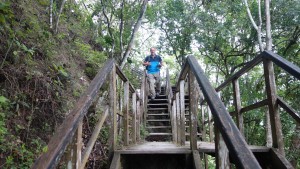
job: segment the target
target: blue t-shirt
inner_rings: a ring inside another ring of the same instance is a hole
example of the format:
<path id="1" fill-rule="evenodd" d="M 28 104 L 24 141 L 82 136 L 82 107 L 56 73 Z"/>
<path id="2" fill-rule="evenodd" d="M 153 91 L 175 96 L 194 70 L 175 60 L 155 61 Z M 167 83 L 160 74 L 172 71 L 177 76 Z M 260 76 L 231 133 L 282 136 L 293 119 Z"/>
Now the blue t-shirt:
<path id="1" fill-rule="evenodd" d="M 149 64 L 146 68 L 148 73 L 150 74 L 154 74 L 159 72 L 160 70 L 160 66 L 159 66 L 162 61 L 161 57 L 159 55 L 155 55 L 154 59 L 151 55 L 149 56 L 147 56 L 144 61 L 145 62 L 150 62 L 150 66 Z"/>

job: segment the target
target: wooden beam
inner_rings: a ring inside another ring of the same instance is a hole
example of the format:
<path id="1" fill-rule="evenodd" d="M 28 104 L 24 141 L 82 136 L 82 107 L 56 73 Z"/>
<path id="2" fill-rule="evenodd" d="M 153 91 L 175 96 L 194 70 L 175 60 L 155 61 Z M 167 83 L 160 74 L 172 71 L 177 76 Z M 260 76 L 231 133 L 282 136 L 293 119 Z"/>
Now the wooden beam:
<path id="1" fill-rule="evenodd" d="M 244 127 L 243 116 L 241 112 L 241 103 L 240 92 L 239 83 L 238 79 L 234 79 L 232 83 L 233 85 L 233 94 L 234 100 L 235 112 L 237 123 L 237 125 L 242 135 L 244 136 Z"/>
<path id="2" fill-rule="evenodd" d="M 136 119 L 136 125 L 137 131 L 136 130 L 137 135 L 136 133 L 137 137 L 136 135 L 137 140 L 135 141 L 139 142 L 140 140 L 140 132 L 141 118 L 141 111 L 140 104 L 140 100 L 137 100 L 137 102 L 136 107 L 137 105 L 136 112 L 137 115 L 136 116 L 137 121 Z"/>
<path id="3" fill-rule="evenodd" d="M 110 169 L 121 169 L 122 168 L 121 163 L 121 154 L 119 152 L 115 152 L 113 157 L 112 162 L 110 166 Z"/>
<path id="4" fill-rule="evenodd" d="M 287 103 L 281 98 L 278 96 L 277 97 L 277 103 L 286 111 L 291 115 L 294 119 L 295 120 L 300 124 L 300 115 L 299 115 L 300 113 L 299 113 L 295 110 Z"/>
<path id="5" fill-rule="evenodd" d="M 180 99 L 180 125 L 181 123 L 180 127 L 181 127 L 179 131 L 180 133 L 180 145 L 185 145 L 185 139 L 186 141 L 185 132 L 185 94 L 184 85 L 185 81 L 184 80 L 180 80 L 180 88 L 179 93 L 180 97 L 179 101 Z"/>
<path id="6" fill-rule="evenodd" d="M 125 82 L 124 87 L 124 105 L 123 109 L 124 121 L 124 127 L 123 125 L 124 131 L 123 138 L 124 142 L 124 146 L 128 146 L 129 144 L 129 82 L 127 82 L 129 81 Z"/>
<path id="7" fill-rule="evenodd" d="M 273 145 L 274 148 L 278 148 L 280 152 L 283 156 L 285 154 L 284 151 L 284 145 L 282 133 L 282 128 L 280 119 L 280 115 L 278 110 L 278 106 L 276 103 L 277 97 L 275 79 L 274 72 L 273 63 L 269 60 L 264 59 L 263 62 L 266 87 L 269 111 L 271 126 L 272 135 Z"/>
<path id="8" fill-rule="evenodd" d="M 136 106 L 137 108 L 136 103 L 137 103 L 136 98 L 136 93 L 133 93 L 132 96 L 132 119 L 133 117 L 132 122 L 132 143 L 135 144 L 136 144 L 137 128 L 136 129 L 137 120 L 136 113 L 137 115 L 136 110 Z"/>
<path id="9" fill-rule="evenodd" d="M 219 169 L 230 169 L 229 152 L 223 139 L 222 136 L 217 127 L 215 127 L 215 140 L 216 164 L 216 168 Z"/>
<path id="10" fill-rule="evenodd" d="M 198 93 L 196 89 L 196 83 L 195 85 L 196 80 L 194 75 L 190 70 L 189 73 L 189 109 L 190 127 L 190 146 L 191 150 L 196 150 L 197 148 L 197 120 L 198 122 L 197 113 L 198 103 L 197 101 Z"/>
<path id="11" fill-rule="evenodd" d="M 202 141 L 205 141 L 206 139 L 206 133 L 205 120 L 205 116 L 204 105 L 201 105 L 201 121 L 202 133 L 201 131 L 202 135 L 201 138 L 202 136 Z"/>
<path id="12" fill-rule="evenodd" d="M 212 116 L 210 108 L 207 106 L 208 120 L 209 134 L 209 141 L 212 142 L 213 142 L 214 138 L 213 140 L 213 129 L 214 131 L 212 121 Z"/>
<path id="13" fill-rule="evenodd" d="M 187 57 L 187 63 L 188 63 L 196 78 L 211 110 L 213 114 L 216 127 L 218 127 L 227 146 L 232 156 L 234 161 L 236 162 L 237 168 L 261 168 L 258 162 L 255 158 L 253 154 L 249 149 L 246 142 L 236 126 L 233 121 L 229 114 L 224 105 L 218 96 L 215 90 L 211 85 L 208 80 L 205 74 L 199 65 L 197 60 L 192 56 Z"/>
<path id="14" fill-rule="evenodd" d="M 270 60 L 283 69 L 288 72 L 299 80 L 300 80 L 300 68 L 296 65 L 291 62 L 290 62 L 282 57 L 276 54 L 271 51 L 265 51 L 262 53 L 262 57 L 266 59 Z"/>
<path id="15" fill-rule="evenodd" d="M 176 143 L 177 143 L 177 126 L 176 111 L 177 113 L 176 108 L 176 100 L 171 101 L 173 102 L 172 106 L 172 110 L 171 114 L 172 113 L 171 115 L 172 119 L 172 124 L 171 122 L 172 128 L 172 134 L 173 142 Z"/>
<path id="16" fill-rule="evenodd" d="M 220 91 L 225 87 L 231 83 L 234 79 L 238 79 L 240 77 L 245 73 L 247 72 L 255 66 L 259 64 L 262 60 L 262 54 L 260 54 L 247 64 L 241 69 L 235 73 L 218 87 L 216 89 L 217 92 Z"/>
<path id="17" fill-rule="evenodd" d="M 110 81 L 109 104 L 109 114 L 111 115 L 112 119 L 112 126 L 111 139 L 112 137 L 111 146 L 111 150 L 114 151 L 117 149 L 117 129 L 118 125 L 117 120 L 117 102 L 116 79 L 116 66 L 114 66 L 111 73 L 110 77 Z"/>
<path id="18" fill-rule="evenodd" d="M 84 94 L 82 95 L 72 111 L 68 115 L 55 133 L 51 138 L 48 144 L 48 151 L 42 154 L 36 161 L 32 168 L 44 168 L 42 169 L 54 168 L 58 162 L 61 156 L 72 139 L 74 134 L 78 127 L 78 125 L 86 113 L 92 102 L 97 95 L 99 90 L 105 81 L 108 75 L 111 71 L 113 67 L 114 61 L 113 59 L 109 59 L 104 65 L 105 65 L 97 74 Z"/>
<path id="19" fill-rule="evenodd" d="M 81 163 L 82 159 L 82 147 L 83 143 L 82 139 L 83 141 L 82 137 L 83 123 L 82 120 L 79 124 L 77 131 L 77 136 L 76 151 L 77 151 L 76 154 L 76 169 L 78 169 Z"/>
<path id="20" fill-rule="evenodd" d="M 176 113 L 177 127 L 177 131 L 176 129 L 177 133 L 177 143 L 180 144 L 181 134 L 180 129 L 182 128 L 179 126 L 183 125 L 181 124 L 180 115 L 180 101 L 179 92 L 176 92 Z"/>
<path id="21" fill-rule="evenodd" d="M 249 105 L 245 107 L 244 106 L 241 110 L 241 114 L 242 113 L 253 110 L 254 109 L 255 109 L 268 105 L 268 101 L 269 100 L 265 99 L 264 100 L 257 102 L 251 105 Z"/>
<path id="22" fill-rule="evenodd" d="M 271 148 L 270 150 L 271 160 L 273 165 L 272 166 L 272 167 L 280 169 L 292 169 L 294 168 L 290 163 L 277 149 Z"/>
<path id="23" fill-rule="evenodd" d="M 194 150 L 192 151 L 193 153 L 193 161 L 194 169 L 202 169 L 201 162 L 200 154 L 199 154 L 198 150 Z"/>
<path id="24" fill-rule="evenodd" d="M 84 169 L 89 157 L 92 150 L 94 146 L 103 125 L 109 113 L 109 107 L 106 107 L 106 108 L 105 112 L 101 115 L 99 114 L 97 118 L 98 122 L 97 122 L 94 130 L 91 137 L 88 142 L 84 151 L 82 161 L 80 165 L 79 169 Z"/>

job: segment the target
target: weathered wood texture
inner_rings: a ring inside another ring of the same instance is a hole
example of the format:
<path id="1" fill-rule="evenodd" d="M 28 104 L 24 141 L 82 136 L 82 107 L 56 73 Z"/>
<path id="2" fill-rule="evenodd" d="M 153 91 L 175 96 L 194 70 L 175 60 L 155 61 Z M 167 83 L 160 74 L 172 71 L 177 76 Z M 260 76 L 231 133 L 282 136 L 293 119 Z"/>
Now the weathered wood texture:
<path id="1" fill-rule="evenodd" d="M 197 148 L 197 120 L 198 122 L 197 114 L 198 106 L 197 99 L 197 93 L 198 93 L 196 89 L 195 78 L 194 74 L 190 71 L 189 72 L 189 84 L 189 110 L 190 124 L 189 129 L 190 127 L 190 142 L 191 150 L 196 150 Z"/>
<path id="2" fill-rule="evenodd" d="M 115 151 L 117 148 L 117 129 L 118 125 L 117 120 L 117 99 L 116 82 L 116 72 L 115 74 L 116 69 L 114 65 L 110 77 L 110 83 L 109 100 L 109 114 L 111 115 L 112 121 L 111 136 L 111 143 L 110 141 L 111 147 L 111 151 Z"/>
<path id="3" fill-rule="evenodd" d="M 280 153 L 284 154 L 284 144 L 282 134 L 282 129 L 278 107 L 276 103 L 277 96 L 275 80 L 273 64 L 270 60 L 265 60 L 263 61 L 264 69 L 264 74 L 266 83 L 266 88 L 268 103 L 269 111 L 271 126 L 272 135 L 273 147 L 275 148 L 279 148 L 280 152 Z"/>
<path id="4" fill-rule="evenodd" d="M 86 144 L 86 149 L 84 151 L 82 161 L 80 166 L 79 169 L 84 169 L 87 162 L 90 154 L 94 146 L 99 134 L 102 127 L 108 115 L 109 110 L 108 106 L 105 111 L 101 116 L 99 113 L 97 120 L 98 118 L 98 122 L 97 122 L 94 130 L 90 139 L 89 140 L 87 146 Z"/>
<path id="5" fill-rule="evenodd" d="M 202 169 L 201 162 L 201 160 L 199 152 L 196 150 L 194 150 L 192 151 L 193 155 L 193 165 L 194 169 Z"/>
<path id="6" fill-rule="evenodd" d="M 124 146 L 130 145 L 129 144 L 129 82 L 125 82 L 124 87 L 124 102 L 123 113 L 124 117 L 123 121 L 124 127 L 123 125 L 124 131 L 123 137 L 124 141 L 124 144 L 123 142 Z"/>
<path id="7" fill-rule="evenodd" d="M 182 125 L 180 119 L 180 101 L 179 92 L 176 92 L 176 112 L 177 128 L 177 143 L 180 144 L 180 140 L 181 136 L 180 127 Z"/>
<path id="8" fill-rule="evenodd" d="M 112 163 L 111 161 L 110 169 L 121 169 L 122 168 L 121 163 L 121 154 L 119 152 L 115 152 L 113 156 Z"/>
<path id="9" fill-rule="evenodd" d="M 42 169 L 54 168 L 67 146 L 71 141 L 73 137 L 74 133 L 77 129 L 80 122 L 90 106 L 91 106 L 92 102 L 98 93 L 99 90 L 105 81 L 108 75 L 111 71 L 114 66 L 114 60 L 109 60 L 103 65 L 105 65 L 98 73 L 93 80 L 90 85 L 86 92 L 81 96 L 75 107 L 71 112 L 66 118 L 62 124 L 52 137 L 48 144 L 48 151 L 42 154 L 36 161 L 32 168 L 44 168 Z"/>
<path id="10" fill-rule="evenodd" d="M 137 113 L 136 109 L 137 105 L 136 107 L 136 94 L 135 91 L 132 95 L 132 143 L 135 144 L 136 142 L 137 130 L 136 125 L 137 127 L 137 122 L 136 111 Z"/>
<path id="11" fill-rule="evenodd" d="M 293 109 L 290 105 L 287 105 L 289 104 L 285 102 L 282 98 L 278 97 L 277 98 L 277 103 L 286 111 L 300 124 L 300 113 L 297 113 L 297 111 Z"/>
<path id="12" fill-rule="evenodd" d="M 277 149 L 271 148 L 270 152 L 271 158 L 271 160 L 273 164 L 272 168 L 279 169 L 294 169 L 294 168 L 290 163 Z"/>
<path id="13" fill-rule="evenodd" d="M 216 168 L 219 169 L 230 169 L 229 152 L 223 139 L 221 134 L 218 129 L 219 128 L 215 128 L 215 151 L 217 153 L 216 158 Z"/>
<path id="14" fill-rule="evenodd" d="M 250 150 L 248 149 L 247 144 L 243 137 L 234 123 L 224 105 L 218 96 L 216 92 L 212 87 L 205 75 L 203 71 L 194 57 L 191 56 L 187 58 L 187 63 L 194 74 L 201 88 L 209 106 L 213 114 L 216 127 L 218 127 L 231 154 L 233 158 L 237 163 L 237 168 L 261 168 L 259 164 Z"/>
<path id="15" fill-rule="evenodd" d="M 176 104 L 176 100 L 171 101 L 173 102 L 172 106 L 171 119 L 172 117 L 171 121 L 172 120 L 171 126 L 172 124 L 172 134 L 173 142 L 176 143 L 177 143 L 177 126 L 176 111 L 177 113 L 176 106 L 177 108 Z"/>
<path id="16" fill-rule="evenodd" d="M 180 135 L 180 145 L 184 145 L 185 143 L 186 138 L 185 137 L 185 94 L 184 85 L 185 81 L 184 80 L 180 80 L 180 88 L 179 93 L 180 97 L 179 102 L 180 100 L 180 131 L 179 129 Z"/>

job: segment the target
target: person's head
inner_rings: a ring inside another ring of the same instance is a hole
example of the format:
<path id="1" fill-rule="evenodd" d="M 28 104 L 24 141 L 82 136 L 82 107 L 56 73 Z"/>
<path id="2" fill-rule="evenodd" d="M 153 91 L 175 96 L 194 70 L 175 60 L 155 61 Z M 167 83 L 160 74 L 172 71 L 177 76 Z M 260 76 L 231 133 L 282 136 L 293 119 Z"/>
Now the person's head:
<path id="1" fill-rule="evenodd" d="M 151 55 L 155 55 L 156 50 L 153 46 L 151 49 L 150 47 L 150 51 Z"/>

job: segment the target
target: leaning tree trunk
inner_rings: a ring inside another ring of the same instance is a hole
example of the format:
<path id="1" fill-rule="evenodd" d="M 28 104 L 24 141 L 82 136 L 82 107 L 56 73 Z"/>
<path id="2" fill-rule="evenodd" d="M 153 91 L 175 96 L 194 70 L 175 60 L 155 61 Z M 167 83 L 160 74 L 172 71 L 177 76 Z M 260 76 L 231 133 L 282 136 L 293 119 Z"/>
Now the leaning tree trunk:
<path id="1" fill-rule="evenodd" d="M 133 42 L 135 38 L 135 36 L 138 30 L 141 25 L 142 20 L 146 10 L 148 2 L 148 0 L 143 0 L 143 5 L 142 3 L 140 14 L 138 19 L 136 23 L 132 32 L 130 40 L 123 57 L 120 65 L 120 66 L 122 70 L 126 62 L 130 52 L 133 45 Z"/>
<path id="2" fill-rule="evenodd" d="M 57 33 L 58 29 L 59 20 L 64 7 L 64 5 L 66 1 L 67 0 L 63 0 L 61 4 L 59 12 L 57 16 L 56 22 L 55 33 Z"/>

